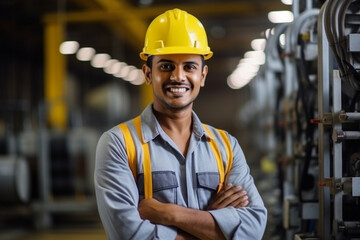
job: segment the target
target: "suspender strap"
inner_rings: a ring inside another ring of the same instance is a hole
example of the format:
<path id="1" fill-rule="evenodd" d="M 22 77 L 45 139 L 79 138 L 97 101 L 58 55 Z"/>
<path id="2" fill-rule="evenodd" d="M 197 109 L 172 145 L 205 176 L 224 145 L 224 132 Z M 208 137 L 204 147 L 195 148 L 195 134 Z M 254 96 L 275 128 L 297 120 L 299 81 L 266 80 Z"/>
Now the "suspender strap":
<path id="1" fill-rule="evenodd" d="M 140 140 L 141 142 L 143 153 L 143 161 L 144 183 L 144 190 L 145 198 L 152 198 L 152 192 L 153 194 L 152 187 L 152 172 L 151 167 L 150 156 L 149 147 L 147 143 L 143 142 L 142 134 L 141 130 L 141 126 L 140 115 L 133 120 L 133 121 Z"/>
<path id="2" fill-rule="evenodd" d="M 212 133 L 204 123 L 203 126 L 207 132 L 211 137 L 210 141 L 209 142 L 210 146 L 212 149 L 217 163 L 219 175 L 220 176 L 219 183 L 218 192 L 222 189 L 224 182 L 225 179 L 224 170 L 223 164 L 219 149 L 215 140 L 214 141 L 214 136 Z"/>
<path id="3" fill-rule="evenodd" d="M 136 151 L 133 139 L 130 132 L 128 127 L 126 123 L 121 123 L 123 124 L 119 124 L 118 126 L 121 130 L 123 134 L 124 138 L 125 145 L 128 158 L 128 163 L 134 177 L 136 183 L 137 176 L 137 172 L 136 167 L 137 169 L 136 155 Z"/>
<path id="4" fill-rule="evenodd" d="M 225 148 L 227 156 L 227 168 L 225 173 L 225 177 L 230 171 L 232 166 L 233 156 L 232 148 L 230 142 L 230 141 L 227 135 L 224 130 L 217 129 L 223 141 Z"/>
<path id="5" fill-rule="evenodd" d="M 225 176 L 230 172 L 232 164 L 233 159 L 233 155 L 231 145 L 228 137 L 225 131 L 217 129 L 225 147 L 227 158 L 227 167 L 225 172 L 219 148 L 215 140 L 213 134 L 204 123 L 203 126 L 207 132 L 211 137 L 209 143 L 212 150 L 214 154 L 216 160 L 219 173 L 219 182 L 218 193 L 222 188 L 225 180 Z M 133 119 L 133 121 L 136 130 L 141 144 L 143 156 L 142 163 L 143 163 L 144 179 L 144 190 L 145 198 L 152 198 L 153 194 L 152 189 L 152 174 L 150 156 L 149 147 L 147 143 L 143 142 L 142 137 L 140 116 Z M 127 157 L 128 155 L 129 166 L 136 182 L 137 170 L 137 162 L 136 151 L 134 141 L 131 134 L 126 122 L 118 125 L 121 130 L 123 134 L 126 147 Z"/>
<path id="6" fill-rule="evenodd" d="M 152 176 L 150 160 L 150 154 L 148 144 L 143 142 L 142 139 L 141 125 L 140 120 L 140 115 L 133 120 L 133 122 L 136 130 L 141 144 L 143 156 L 142 163 L 143 163 L 144 179 L 144 186 L 145 198 L 152 198 Z M 118 126 L 121 130 L 123 134 L 126 147 L 127 157 L 128 155 L 129 166 L 136 182 L 137 176 L 137 162 L 136 151 L 134 141 L 129 129 L 126 123 L 118 124 Z"/>

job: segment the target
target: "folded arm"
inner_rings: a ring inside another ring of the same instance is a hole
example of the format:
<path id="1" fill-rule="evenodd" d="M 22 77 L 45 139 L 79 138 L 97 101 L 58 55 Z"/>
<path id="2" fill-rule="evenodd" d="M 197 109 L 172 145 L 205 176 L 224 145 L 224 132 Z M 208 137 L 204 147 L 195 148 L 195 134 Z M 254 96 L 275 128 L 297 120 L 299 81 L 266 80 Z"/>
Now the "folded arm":
<path id="1" fill-rule="evenodd" d="M 225 239 L 225 237 L 211 213 L 207 211 L 197 210 L 192 209 L 180 206 L 175 204 L 163 203 L 153 199 L 145 199 L 140 202 L 138 209 L 141 217 L 149 220 L 153 223 L 169 226 L 174 226 L 181 230 L 178 235 L 178 239 L 195 239 L 190 236 L 202 239 Z M 230 206 L 235 207 L 245 207 L 248 203 L 248 198 L 245 191 L 243 191 L 241 187 L 228 184 L 223 190 L 218 193 L 210 205 L 209 210 L 219 209 Z M 190 234 L 186 236 L 185 233 Z"/>
<path id="2" fill-rule="evenodd" d="M 100 217 L 102 221 L 108 240 L 131 239 L 137 240 L 168 239 L 175 239 L 177 232 L 176 228 L 157 224 L 153 224 L 146 220 L 141 219 L 137 210 L 139 197 L 136 183 L 129 167 L 125 150 L 120 140 L 111 132 L 102 135 L 99 141 L 97 149 L 94 181 L 98 208 Z M 112 131 L 118 131 L 116 128 Z"/>

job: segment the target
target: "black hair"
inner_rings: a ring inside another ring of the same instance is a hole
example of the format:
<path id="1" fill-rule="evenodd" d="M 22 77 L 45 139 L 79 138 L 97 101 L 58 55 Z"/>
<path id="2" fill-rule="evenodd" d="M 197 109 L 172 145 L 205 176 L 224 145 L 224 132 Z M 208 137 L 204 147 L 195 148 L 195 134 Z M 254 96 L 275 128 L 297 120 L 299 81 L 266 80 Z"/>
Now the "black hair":
<path id="1" fill-rule="evenodd" d="M 151 70 L 152 66 L 153 55 L 149 55 L 146 61 L 146 64 Z"/>
<path id="2" fill-rule="evenodd" d="M 152 67 L 153 55 L 149 55 L 146 61 L 146 65 L 151 69 Z M 205 60 L 203 55 L 201 55 L 202 65 L 202 70 L 206 64 L 205 61 Z"/>

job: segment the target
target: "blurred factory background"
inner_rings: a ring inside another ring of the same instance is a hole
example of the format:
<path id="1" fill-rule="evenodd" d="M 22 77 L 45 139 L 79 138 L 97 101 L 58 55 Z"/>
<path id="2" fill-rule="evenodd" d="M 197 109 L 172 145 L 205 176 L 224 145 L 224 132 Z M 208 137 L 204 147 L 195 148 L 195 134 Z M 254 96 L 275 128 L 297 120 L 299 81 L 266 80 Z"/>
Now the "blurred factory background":
<path id="1" fill-rule="evenodd" d="M 0 239 L 41 239 L 106 239 L 98 215 L 94 196 L 93 183 L 94 154 L 98 138 L 103 131 L 140 113 L 151 100 L 151 90 L 143 82 L 139 53 L 142 49 L 146 28 L 153 18 L 168 9 L 179 8 L 197 16 L 207 30 L 209 45 L 215 56 L 208 61 L 209 71 L 205 87 L 195 103 L 195 111 L 204 122 L 227 130 L 237 137 L 244 151 L 257 185 L 269 211 L 268 225 L 263 240 L 317 239 L 321 240 L 340 239 L 360 239 L 360 55 L 360 0 L 354 0 L 221 0 L 184 0 L 180 2 L 160 0 L 0 0 Z"/>

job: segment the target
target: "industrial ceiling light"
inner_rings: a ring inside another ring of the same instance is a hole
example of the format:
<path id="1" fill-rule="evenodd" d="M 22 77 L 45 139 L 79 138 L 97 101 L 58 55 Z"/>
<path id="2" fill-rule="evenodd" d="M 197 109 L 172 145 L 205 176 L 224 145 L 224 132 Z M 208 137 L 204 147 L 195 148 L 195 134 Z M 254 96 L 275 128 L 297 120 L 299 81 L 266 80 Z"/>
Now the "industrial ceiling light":
<path id="1" fill-rule="evenodd" d="M 255 59 L 258 64 L 261 65 L 265 63 L 265 53 L 262 51 L 249 51 L 244 54 L 245 59 L 246 58 L 248 58 Z"/>
<path id="2" fill-rule="evenodd" d="M 283 23 L 292 22 L 294 18 L 293 13 L 290 11 L 282 10 L 284 11 L 272 11 L 268 13 L 268 18 L 270 22 L 275 23 Z"/>
<path id="3" fill-rule="evenodd" d="M 286 5 L 292 5 L 293 4 L 293 0 L 281 0 L 282 3 Z"/>
<path id="4" fill-rule="evenodd" d="M 131 76 L 131 72 L 134 70 L 136 70 L 136 67 L 131 65 L 129 65 L 125 67 L 121 70 L 122 79 L 126 80 L 124 81 L 128 81 L 131 82 L 129 81 L 134 80 Z"/>
<path id="5" fill-rule="evenodd" d="M 143 73 L 142 70 L 139 69 L 138 75 L 136 79 L 130 82 L 131 84 L 136 85 L 140 85 L 144 83 L 145 82 L 145 78 Z"/>
<path id="6" fill-rule="evenodd" d="M 96 55 L 92 58 L 91 63 L 91 65 L 96 68 L 103 68 L 108 60 L 110 59 L 110 55 L 105 53 L 97 53 L 99 54 L 94 54 Z"/>
<path id="7" fill-rule="evenodd" d="M 227 81 L 228 86 L 233 89 L 239 89 L 245 86 L 254 78 L 256 74 L 244 71 L 243 70 L 238 68 L 232 74 L 228 76 Z"/>
<path id="8" fill-rule="evenodd" d="M 105 62 L 104 68 L 104 72 L 110 74 L 115 74 L 117 71 L 116 67 L 114 67 L 116 63 L 120 62 L 119 61 L 115 59 L 109 59 L 109 60 Z"/>
<path id="9" fill-rule="evenodd" d="M 130 69 L 129 70 L 129 65 L 128 65 L 125 63 L 124 62 L 121 66 L 120 70 L 115 74 L 114 75 L 115 77 L 124 79 L 128 73 Z"/>
<path id="10" fill-rule="evenodd" d="M 95 54 L 95 49 L 90 47 L 84 47 L 79 49 L 76 55 L 76 58 L 80 61 L 90 61 L 93 57 Z"/>
<path id="11" fill-rule="evenodd" d="M 76 41 L 63 41 L 65 42 L 61 43 L 59 49 L 60 53 L 61 53 L 65 55 L 72 54 L 76 53 L 79 47 L 79 43 Z"/>
<path id="12" fill-rule="evenodd" d="M 260 39 L 255 39 L 251 41 L 251 46 L 253 50 L 258 51 L 264 51 L 266 44 L 266 39 L 262 38 Z"/>
<path id="13" fill-rule="evenodd" d="M 133 68 L 128 74 L 125 79 L 126 80 L 130 82 L 132 82 L 136 80 L 138 78 L 139 74 L 143 74 L 142 71 L 142 70 L 135 68 Z"/>

